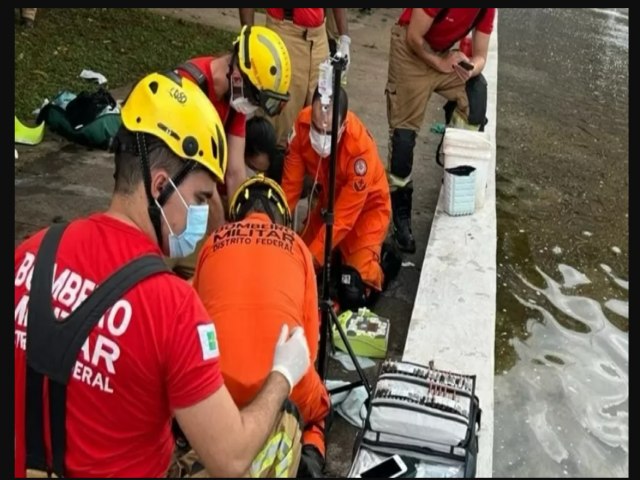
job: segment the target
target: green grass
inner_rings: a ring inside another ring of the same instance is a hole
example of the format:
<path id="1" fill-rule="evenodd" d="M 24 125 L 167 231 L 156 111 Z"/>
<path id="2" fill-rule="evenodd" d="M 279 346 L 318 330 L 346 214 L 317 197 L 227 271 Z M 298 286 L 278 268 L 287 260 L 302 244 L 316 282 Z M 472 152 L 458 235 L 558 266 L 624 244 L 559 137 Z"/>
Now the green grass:
<path id="1" fill-rule="evenodd" d="M 22 119 L 33 119 L 31 112 L 40 105 L 45 97 L 51 98 L 63 88 L 76 92 L 96 89 L 97 82 L 81 79 L 79 75 L 83 68 L 100 72 L 108 78 L 108 88 L 112 89 L 129 84 L 147 73 L 172 67 L 191 57 L 229 51 L 235 34 L 207 26 L 160 15 L 145 9 L 101 8 L 79 8 L 75 9 L 46 8 L 38 10 L 34 29 L 25 29 L 20 25 L 17 12 L 15 22 L 15 113 Z"/>

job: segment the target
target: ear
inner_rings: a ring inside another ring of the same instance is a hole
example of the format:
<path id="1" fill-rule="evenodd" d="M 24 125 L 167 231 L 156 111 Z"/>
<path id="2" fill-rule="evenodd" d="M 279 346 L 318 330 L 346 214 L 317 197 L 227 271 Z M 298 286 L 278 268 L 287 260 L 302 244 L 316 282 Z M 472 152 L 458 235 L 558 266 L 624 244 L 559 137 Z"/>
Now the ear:
<path id="1" fill-rule="evenodd" d="M 151 193 L 153 198 L 157 199 L 160 195 L 164 188 L 170 185 L 168 173 L 163 169 L 159 169 L 151 171 Z"/>

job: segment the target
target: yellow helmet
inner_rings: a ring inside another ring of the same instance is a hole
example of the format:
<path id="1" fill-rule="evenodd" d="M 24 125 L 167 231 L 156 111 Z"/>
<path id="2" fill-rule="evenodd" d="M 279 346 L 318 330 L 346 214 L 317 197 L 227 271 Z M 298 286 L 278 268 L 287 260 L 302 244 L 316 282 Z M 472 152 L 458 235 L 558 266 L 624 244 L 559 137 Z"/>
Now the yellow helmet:
<path id="1" fill-rule="evenodd" d="M 153 73 L 146 76 L 135 85 L 126 100 L 121 111 L 123 125 L 130 131 L 150 134 L 158 138 L 178 156 L 186 160 L 193 160 L 208 169 L 219 181 L 223 181 L 227 163 L 227 147 L 224 127 L 215 108 L 207 97 L 195 83 L 172 72 Z"/>
<path id="2" fill-rule="evenodd" d="M 271 213 L 275 207 L 284 220 L 285 226 L 291 228 L 292 224 L 292 216 L 286 199 L 286 195 L 278 183 L 261 173 L 247 179 L 238 187 L 229 204 L 229 216 L 232 221 L 237 221 L 242 219 L 256 200 L 261 202 L 267 214 L 275 221 L 274 217 Z M 264 202 L 265 198 L 271 205 Z"/>
<path id="3" fill-rule="evenodd" d="M 287 47 L 281 38 L 275 31 L 263 26 L 250 26 L 244 25 L 234 44 L 237 49 L 239 68 L 250 84 L 251 88 L 252 101 L 264 109 L 266 113 L 272 116 L 279 113 L 289 99 L 289 88 L 291 80 L 291 63 Z"/>

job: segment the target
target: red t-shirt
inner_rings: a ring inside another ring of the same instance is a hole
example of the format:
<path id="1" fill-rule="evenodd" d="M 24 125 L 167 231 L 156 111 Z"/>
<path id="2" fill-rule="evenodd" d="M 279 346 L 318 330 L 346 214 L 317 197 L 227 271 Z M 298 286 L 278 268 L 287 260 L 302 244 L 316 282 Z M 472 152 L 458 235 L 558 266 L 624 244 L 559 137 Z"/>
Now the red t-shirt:
<path id="1" fill-rule="evenodd" d="M 91 333 L 79 354 L 67 387 L 66 440 L 66 471 L 68 477 L 164 477 L 169 464 L 174 446 L 170 420 L 174 409 L 193 405 L 214 393 L 223 385 L 213 324 L 193 288 L 173 274 L 159 274 L 144 280 L 130 290 L 108 310 Z M 161 255 L 160 249 L 140 230 L 104 214 L 97 214 L 74 222 L 65 230 L 57 255 L 52 295 L 55 315 L 64 317 L 78 305 L 117 268 L 140 255 L 152 253 Z M 25 476 L 25 392 L 26 358 L 25 350 L 27 307 L 35 257 L 44 234 L 42 230 L 17 247 L 14 258 L 15 312 L 15 381 L 15 476 Z"/>
<path id="2" fill-rule="evenodd" d="M 324 20 L 324 8 L 293 8 L 293 23 L 302 27 L 313 28 L 323 25 Z M 276 19 L 280 20 L 284 19 L 284 8 L 267 8 L 266 10 L 267 14 Z"/>
<path id="3" fill-rule="evenodd" d="M 477 8 L 448 8 L 445 17 L 433 24 L 424 37 L 427 42 L 434 51 L 439 51 L 448 47 L 453 43 L 461 39 L 475 20 L 481 9 Z M 495 8 L 487 8 L 483 17 L 475 28 L 482 33 L 488 34 L 492 33 L 496 10 Z M 405 8 L 398 21 L 398 25 L 408 25 L 412 14 L 412 8 Z M 441 10 L 441 8 L 424 8 L 425 13 L 434 19 Z"/>
<path id="4" fill-rule="evenodd" d="M 245 137 L 245 127 L 246 119 L 245 115 L 238 112 L 233 112 L 234 116 L 229 125 L 227 125 L 228 116 L 232 110 L 227 100 L 218 100 L 213 89 L 213 78 L 211 68 L 211 61 L 215 58 L 211 56 L 204 56 L 190 59 L 189 62 L 194 63 L 206 77 L 208 82 L 209 88 L 208 97 L 216 109 L 225 127 L 225 131 L 227 135 L 234 135 L 240 137 Z M 191 75 L 184 70 L 177 68 L 178 72 L 184 77 L 185 76 L 195 81 Z"/>

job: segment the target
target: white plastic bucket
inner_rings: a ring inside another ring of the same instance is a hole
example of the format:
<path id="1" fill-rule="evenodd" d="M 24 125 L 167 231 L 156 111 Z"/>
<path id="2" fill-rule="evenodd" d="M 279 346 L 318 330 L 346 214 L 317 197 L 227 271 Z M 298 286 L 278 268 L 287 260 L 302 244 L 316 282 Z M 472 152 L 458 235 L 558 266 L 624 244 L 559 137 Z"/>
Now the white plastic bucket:
<path id="1" fill-rule="evenodd" d="M 475 167 L 465 165 L 451 168 L 446 168 L 444 175 L 444 209 L 446 213 L 452 216 L 470 215 L 474 213 L 475 209 L 475 182 L 476 174 Z"/>
<path id="2" fill-rule="evenodd" d="M 492 154 L 492 143 L 488 132 L 481 132 L 448 127 L 445 131 L 443 142 L 444 164 L 444 168 L 451 168 L 463 165 L 467 165 L 475 167 L 475 187 L 476 191 L 475 210 L 479 209 L 484 205 L 487 185 L 488 171 Z"/>

